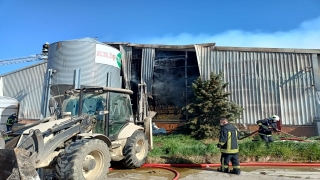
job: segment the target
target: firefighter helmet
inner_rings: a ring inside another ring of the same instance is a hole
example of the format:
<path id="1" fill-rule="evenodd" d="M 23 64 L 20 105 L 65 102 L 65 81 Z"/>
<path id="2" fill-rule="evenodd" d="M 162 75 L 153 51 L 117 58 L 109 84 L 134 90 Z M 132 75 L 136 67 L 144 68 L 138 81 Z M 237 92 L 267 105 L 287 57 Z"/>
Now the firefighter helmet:
<path id="1" fill-rule="evenodd" d="M 280 119 L 280 117 L 276 115 L 272 115 L 272 117 L 271 115 L 269 119 L 274 121 L 275 122 L 279 121 Z"/>

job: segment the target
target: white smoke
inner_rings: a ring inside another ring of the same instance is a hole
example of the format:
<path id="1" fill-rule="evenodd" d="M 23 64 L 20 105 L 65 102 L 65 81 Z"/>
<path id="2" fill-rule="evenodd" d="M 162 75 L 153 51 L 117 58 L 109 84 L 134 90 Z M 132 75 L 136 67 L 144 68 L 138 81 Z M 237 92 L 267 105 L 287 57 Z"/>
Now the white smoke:
<path id="1" fill-rule="evenodd" d="M 288 31 L 267 32 L 263 32 L 259 31 L 251 32 L 240 30 L 228 30 L 222 33 L 216 34 L 198 34 L 198 35 L 186 33 L 182 33 L 177 35 L 169 34 L 165 35 L 162 37 L 158 37 L 146 39 L 142 39 L 143 43 L 158 44 L 163 44 L 178 45 L 189 44 L 210 43 L 215 42 L 217 46 L 225 46 L 248 47 L 263 47 L 286 48 L 302 48 L 315 49 L 320 48 L 320 15 L 318 18 L 302 22 L 299 26 L 295 28 Z"/>

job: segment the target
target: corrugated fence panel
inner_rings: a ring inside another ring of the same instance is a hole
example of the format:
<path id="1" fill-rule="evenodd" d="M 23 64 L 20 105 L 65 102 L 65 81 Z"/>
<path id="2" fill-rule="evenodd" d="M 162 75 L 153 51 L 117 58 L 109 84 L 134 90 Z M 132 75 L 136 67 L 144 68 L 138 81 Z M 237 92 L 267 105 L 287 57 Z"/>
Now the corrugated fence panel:
<path id="1" fill-rule="evenodd" d="M 132 53 L 132 47 L 129 47 L 124 45 L 120 45 L 120 51 L 122 55 L 122 69 L 125 82 L 125 88 L 127 89 L 131 89 L 130 80 L 131 82 L 131 71 Z"/>
<path id="2" fill-rule="evenodd" d="M 310 67 L 312 67 L 311 54 L 282 53 L 260 52 L 219 51 L 213 51 L 208 47 L 203 47 L 195 45 L 198 59 L 200 74 L 203 78 L 208 79 L 211 72 L 219 73 L 220 71 L 224 71 L 224 80 L 230 83 L 226 90 L 232 92 L 230 99 L 240 105 L 245 109 L 240 119 L 240 123 L 255 124 L 257 120 L 265 118 L 274 114 L 279 115 L 282 119 L 282 123 L 286 125 L 311 125 L 316 115 L 316 97 L 313 85 L 313 73 Z"/>
<path id="3" fill-rule="evenodd" d="M 151 88 L 153 78 L 153 74 L 155 57 L 155 49 L 153 48 L 143 48 L 142 50 L 142 54 L 141 79 L 141 83 L 146 83 L 147 87 L 147 91 L 148 93 L 152 93 Z"/>
<path id="4" fill-rule="evenodd" d="M 40 119 L 41 111 L 41 101 L 43 89 L 44 75 L 46 71 L 47 63 L 40 63 L 40 64 L 33 66 L 29 68 L 6 75 L 2 77 L 3 81 L 3 95 L 17 99 L 20 103 L 20 107 L 19 116 L 20 119 Z"/>

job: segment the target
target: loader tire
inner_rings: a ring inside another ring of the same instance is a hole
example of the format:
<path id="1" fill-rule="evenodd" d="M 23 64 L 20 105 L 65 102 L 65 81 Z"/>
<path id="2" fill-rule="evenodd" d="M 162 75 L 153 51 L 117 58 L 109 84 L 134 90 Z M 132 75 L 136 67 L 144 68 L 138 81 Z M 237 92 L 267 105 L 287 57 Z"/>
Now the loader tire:
<path id="1" fill-rule="evenodd" d="M 125 157 L 123 161 L 124 166 L 132 169 L 141 167 L 145 162 L 147 158 L 148 152 L 148 141 L 145 135 L 142 131 L 136 130 L 127 140 L 126 144 L 123 150 L 123 154 Z"/>
<path id="2" fill-rule="evenodd" d="M 55 166 L 56 170 L 56 174 L 60 179 L 65 180 L 95 180 L 104 179 L 109 171 L 110 163 L 111 159 L 110 155 L 109 148 L 106 143 L 100 140 L 96 139 L 81 139 L 83 140 L 78 140 L 72 143 L 68 146 L 65 149 L 62 153 L 60 153 Z"/>

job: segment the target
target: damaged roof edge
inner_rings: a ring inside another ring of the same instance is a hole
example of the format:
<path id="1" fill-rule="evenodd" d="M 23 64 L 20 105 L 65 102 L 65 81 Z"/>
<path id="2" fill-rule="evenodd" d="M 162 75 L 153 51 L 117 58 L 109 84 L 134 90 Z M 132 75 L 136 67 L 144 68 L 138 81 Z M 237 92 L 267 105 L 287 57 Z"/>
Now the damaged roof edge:
<path id="1" fill-rule="evenodd" d="M 2 74 L 0 74 L 0 77 L 4 77 L 18 72 L 28 69 L 41 65 L 47 63 L 47 61 L 43 61 L 39 62 L 35 64 L 31 65 L 21 68 L 18 69 L 13 71 Z"/>
<path id="2" fill-rule="evenodd" d="M 137 48 L 150 48 L 167 49 L 194 49 L 194 45 L 196 44 L 183 45 L 173 45 L 155 44 L 134 44 L 123 42 L 104 42 L 105 44 L 114 45 L 125 45 Z M 215 46 L 215 43 L 205 43 L 201 44 L 197 44 L 198 45 L 206 47 Z"/>
<path id="3" fill-rule="evenodd" d="M 147 48 L 168 49 L 174 49 L 179 50 L 177 49 L 189 50 L 193 50 L 193 52 L 195 48 L 194 45 L 197 45 L 205 47 L 210 47 L 214 51 L 233 51 L 254 52 L 271 52 L 290 53 L 303 53 L 320 54 L 320 49 L 308 49 L 288 48 L 276 48 L 256 47 L 242 47 L 222 46 L 216 46 L 215 47 L 216 43 L 207 43 L 199 44 L 179 45 L 174 45 L 154 44 L 132 44 L 128 42 L 104 42 L 105 44 L 114 45 L 126 45 L 131 47 L 140 48 Z"/>
<path id="4" fill-rule="evenodd" d="M 235 51 L 252 52 L 272 52 L 289 53 L 307 53 L 316 54 L 320 54 L 320 49 L 304 49 L 286 48 L 269 48 L 251 47 L 236 47 L 220 46 L 219 46 L 212 47 L 212 50 L 215 51 Z"/>

